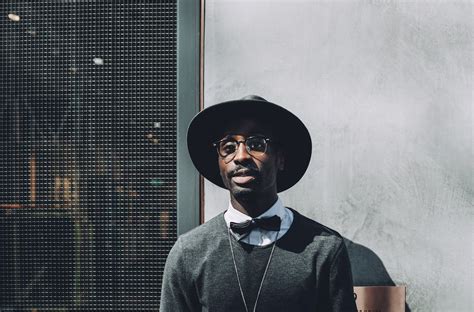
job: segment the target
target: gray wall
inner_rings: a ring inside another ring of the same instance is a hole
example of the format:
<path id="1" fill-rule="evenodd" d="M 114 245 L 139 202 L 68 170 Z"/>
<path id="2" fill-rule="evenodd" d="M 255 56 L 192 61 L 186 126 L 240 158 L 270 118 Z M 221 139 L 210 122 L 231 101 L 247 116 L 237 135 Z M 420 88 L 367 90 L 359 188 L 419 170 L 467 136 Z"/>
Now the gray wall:
<path id="1" fill-rule="evenodd" d="M 250 94 L 258 94 L 295 112 L 308 125 L 314 141 L 312 161 L 306 175 L 299 184 L 281 195 L 286 204 L 338 231 L 347 238 L 356 282 L 363 285 L 394 284 L 407 284 L 407 302 L 412 311 L 474 311 L 473 296 L 473 236 L 472 69 L 473 2 L 463 1 L 396 1 L 384 0 L 362 1 L 237 1 L 207 0 L 205 19 L 205 106 Z M 227 208 L 228 193 L 206 182 L 205 195 L 205 219 L 210 218 Z"/>

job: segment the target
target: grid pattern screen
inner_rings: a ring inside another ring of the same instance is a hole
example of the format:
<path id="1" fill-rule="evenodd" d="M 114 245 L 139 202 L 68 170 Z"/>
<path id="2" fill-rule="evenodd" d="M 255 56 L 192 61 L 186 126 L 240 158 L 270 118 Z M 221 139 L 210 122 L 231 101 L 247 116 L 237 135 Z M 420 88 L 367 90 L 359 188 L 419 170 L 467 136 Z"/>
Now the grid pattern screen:
<path id="1" fill-rule="evenodd" d="M 94 1 L 90 0 L 64 1 L 8 1 L 0 1 L 0 311 L 146 311 L 158 309 L 163 268 L 168 253 L 176 238 L 176 197 L 177 1 Z"/>

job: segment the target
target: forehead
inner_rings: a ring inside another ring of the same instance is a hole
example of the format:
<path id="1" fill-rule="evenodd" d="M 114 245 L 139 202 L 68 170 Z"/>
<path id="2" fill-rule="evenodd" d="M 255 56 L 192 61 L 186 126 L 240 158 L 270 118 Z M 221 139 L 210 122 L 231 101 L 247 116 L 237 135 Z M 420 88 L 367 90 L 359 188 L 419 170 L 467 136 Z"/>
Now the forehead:
<path id="1" fill-rule="evenodd" d="M 269 124 L 251 117 L 243 117 L 241 118 L 235 119 L 229 122 L 226 126 L 221 134 L 221 136 L 231 135 L 230 134 L 247 136 L 259 134 L 260 135 L 264 135 L 270 137 L 275 133 L 272 128 Z"/>

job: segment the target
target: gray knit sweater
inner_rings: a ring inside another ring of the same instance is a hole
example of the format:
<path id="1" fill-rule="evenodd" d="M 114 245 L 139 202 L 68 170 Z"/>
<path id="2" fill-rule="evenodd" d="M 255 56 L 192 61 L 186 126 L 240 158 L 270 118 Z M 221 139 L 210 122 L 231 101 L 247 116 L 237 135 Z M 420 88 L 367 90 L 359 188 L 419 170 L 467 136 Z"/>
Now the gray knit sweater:
<path id="1" fill-rule="evenodd" d="M 292 210 L 294 214 L 294 221 L 286 234 L 278 240 L 258 301 L 256 311 L 278 312 L 309 311 L 357 311 L 353 295 L 351 269 L 345 245 L 341 236 L 336 232 Z M 235 271 L 229 244 L 228 230 L 222 213 L 215 218 L 179 237 L 168 257 L 165 267 L 162 290 L 160 312 L 196 311 L 216 311 L 220 312 L 245 311 Z M 234 251 L 242 287 L 249 311 L 253 310 L 258 290 L 271 249 L 272 245 L 261 247 L 239 243 L 231 234 L 231 240 Z"/>

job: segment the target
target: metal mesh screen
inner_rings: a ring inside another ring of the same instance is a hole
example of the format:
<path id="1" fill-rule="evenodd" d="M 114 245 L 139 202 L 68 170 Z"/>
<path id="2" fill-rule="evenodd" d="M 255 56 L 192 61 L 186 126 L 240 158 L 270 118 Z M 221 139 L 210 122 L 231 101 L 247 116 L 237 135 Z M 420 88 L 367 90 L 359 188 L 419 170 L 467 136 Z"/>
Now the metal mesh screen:
<path id="1" fill-rule="evenodd" d="M 0 311 L 114 310 L 157 310 L 159 303 L 162 271 L 168 253 L 176 238 L 176 140 L 177 64 L 176 60 L 177 30 L 177 1 L 40 1 L 0 1 L 0 251 Z"/>

